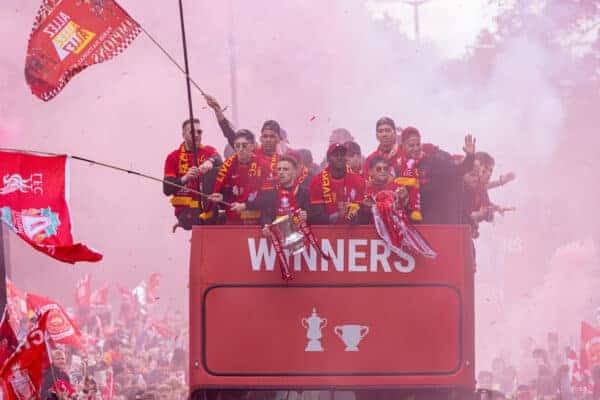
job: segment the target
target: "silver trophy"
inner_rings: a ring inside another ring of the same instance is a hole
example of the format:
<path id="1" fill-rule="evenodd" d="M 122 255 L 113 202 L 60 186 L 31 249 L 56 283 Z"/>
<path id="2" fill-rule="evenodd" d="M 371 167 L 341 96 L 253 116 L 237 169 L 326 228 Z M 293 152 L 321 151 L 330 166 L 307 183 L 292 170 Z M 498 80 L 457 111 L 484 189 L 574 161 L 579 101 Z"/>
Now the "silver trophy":
<path id="1" fill-rule="evenodd" d="M 306 247 L 304 242 L 305 236 L 297 230 L 297 226 L 290 215 L 285 215 L 276 218 L 271 225 L 274 230 L 274 234 L 278 235 L 283 248 L 289 251 L 291 255 L 299 254 L 305 251 Z"/>

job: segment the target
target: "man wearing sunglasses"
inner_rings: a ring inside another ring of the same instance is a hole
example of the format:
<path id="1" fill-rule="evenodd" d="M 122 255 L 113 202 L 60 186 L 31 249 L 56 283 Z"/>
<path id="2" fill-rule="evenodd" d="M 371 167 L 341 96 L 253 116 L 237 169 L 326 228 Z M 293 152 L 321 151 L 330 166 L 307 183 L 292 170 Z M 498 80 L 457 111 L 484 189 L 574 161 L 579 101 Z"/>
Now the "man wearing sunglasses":
<path id="1" fill-rule="evenodd" d="M 238 225 L 257 225 L 261 215 L 260 210 L 246 210 L 234 205 L 255 200 L 266 176 L 264 172 L 267 167 L 255 153 L 255 138 L 253 133 L 248 130 L 243 129 L 236 132 L 233 142 L 234 155 L 225 160 L 218 173 L 213 193 L 208 197 L 215 202 L 225 201 L 234 204 L 226 209 L 226 223 Z"/>
<path id="2" fill-rule="evenodd" d="M 365 197 L 363 204 L 368 207 L 371 207 L 374 203 L 373 199 L 376 194 L 382 191 L 392 191 L 397 193 L 401 201 L 404 208 L 405 208 L 408 194 L 406 187 L 396 182 L 393 178 L 390 171 L 389 160 L 382 156 L 374 156 L 369 161 L 368 168 L 369 178 L 366 184 Z M 372 223 L 372 216 L 369 212 L 369 222 Z"/>
<path id="3" fill-rule="evenodd" d="M 202 144 L 202 130 L 198 119 L 183 121 L 182 128 L 183 143 L 168 155 L 165 161 L 163 191 L 165 195 L 172 196 L 171 200 L 178 222 L 176 226 L 189 230 L 193 225 L 214 223 L 214 214 L 212 210 L 212 204 L 200 198 L 189 190 L 199 191 L 206 193 L 212 192 L 217 171 L 222 162 L 220 155 L 214 147 Z M 197 147 L 194 152 L 194 143 Z"/>
<path id="4" fill-rule="evenodd" d="M 273 188 L 277 182 L 277 164 L 282 154 L 289 154 L 289 152 L 284 148 L 288 146 L 283 141 L 288 139 L 284 137 L 284 132 L 277 121 L 273 120 L 268 120 L 263 123 L 259 138 L 260 146 L 255 146 L 255 152 L 261 163 L 269 168 L 265 171 L 265 189 Z M 218 102 L 213 96 L 205 95 L 206 103 L 214 112 L 224 136 L 227 140 L 229 145 L 233 148 L 233 142 L 236 134 L 232 125 L 228 119 L 224 115 L 223 110 Z M 304 166 L 299 166 L 299 179 L 301 184 L 308 173 L 308 169 Z"/>

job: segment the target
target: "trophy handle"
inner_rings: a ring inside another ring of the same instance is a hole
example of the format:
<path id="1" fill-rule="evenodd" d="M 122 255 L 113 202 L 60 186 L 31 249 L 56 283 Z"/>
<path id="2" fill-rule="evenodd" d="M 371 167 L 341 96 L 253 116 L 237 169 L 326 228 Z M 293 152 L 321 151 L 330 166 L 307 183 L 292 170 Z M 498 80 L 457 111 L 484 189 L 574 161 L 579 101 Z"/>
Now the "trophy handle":
<path id="1" fill-rule="evenodd" d="M 360 330 L 361 339 L 365 337 L 368 333 L 369 331 L 369 327 L 367 326 L 362 326 Z M 363 332 L 364 330 L 364 334 Z"/>
<path id="2" fill-rule="evenodd" d="M 325 328 L 327 325 L 327 320 L 326 318 L 322 318 L 321 320 L 322 326 L 321 324 L 320 328 Z"/>
<path id="3" fill-rule="evenodd" d="M 302 327 L 307 328 L 308 328 L 307 318 L 306 320 L 306 318 L 302 318 L 301 321 L 301 323 Z"/>
<path id="4" fill-rule="evenodd" d="M 342 330 L 339 326 L 335 326 L 333 330 L 334 330 L 334 332 L 338 337 L 342 338 Z"/>

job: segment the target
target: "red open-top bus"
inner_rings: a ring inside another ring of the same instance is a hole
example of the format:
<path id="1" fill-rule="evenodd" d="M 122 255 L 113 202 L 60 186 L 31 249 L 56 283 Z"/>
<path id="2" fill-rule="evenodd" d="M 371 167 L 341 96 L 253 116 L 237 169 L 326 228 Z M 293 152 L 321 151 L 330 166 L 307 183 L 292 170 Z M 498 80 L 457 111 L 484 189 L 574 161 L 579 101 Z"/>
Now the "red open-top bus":
<path id="1" fill-rule="evenodd" d="M 434 260 L 407 253 L 397 257 L 378 237 L 373 226 L 316 226 L 312 228 L 329 260 L 325 259 L 314 248 L 288 259 L 296 277 L 289 284 L 282 280 L 275 251 L 257 227 L 227 226 L 195 227 L 192 234 L 190 272 L 190 386 L 193 397 L 208 389 L 268 390 L 322 390 L 399 389 L 417 393 L 429 390 L 465 397 L 474 392 L 474 298 L 473 287 L 474 267 L 469 227 L 458 226 L 420 226 L 419 230 L 438 254 Z"/>

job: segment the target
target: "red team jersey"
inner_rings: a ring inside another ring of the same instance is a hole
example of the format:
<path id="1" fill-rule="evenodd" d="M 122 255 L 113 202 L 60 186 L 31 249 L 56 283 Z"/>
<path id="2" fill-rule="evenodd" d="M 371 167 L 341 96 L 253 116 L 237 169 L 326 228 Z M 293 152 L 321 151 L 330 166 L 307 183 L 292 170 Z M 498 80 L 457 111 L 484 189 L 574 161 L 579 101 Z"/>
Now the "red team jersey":
<path id="1" fill-rule="evenodd" d="M 253 155 L 249 163 L 243 164 L 238 161 L 237 154 L 225 160 L 218 174 L 213 192 L 221 193 L 224 189 L 231 190 L 232 195 L 231 198 L 225 198 L 225 201 L 234 202 L 244 202 L 254 200 L 262 186 L 266 177 L 264 171 L 266 167 L 256 155 Z M 226 219 L 228 224 L 257 224 L 260 217 L 260 210 L 246 210 L 239 213 L 226 210 Z"/>
<path id="2" fill-rule="evenodd" d="M 365 181 L 360 175 L 350 172 L 346 172 L 345 178 L 337 179 L 332 178 L 330 174 L 329 167 L 328 167 L 313 178 L 310 184 L 310 205 L 323 204 L 327 214 L 331 215 L 339 211 L 338 203 L 351 203 L 358 205 L 363 200 L 365 191 Z M 343 222 L 342 217 L 338 221 Z"/>
<path id="3" fill-rule="evenodd" d="M 181 179 L 188 171 L 190 167 L 194 165 L 194 153 L 186 150 L 183 143 L 179 149 L 172 151 L 167 157 L 165 161 L 164 172 L 165 177 Z M 201 202 L 198 201 L 198 197 L 187 189 L 198 190 L 199 179 L 201 183 L 204 175 L 200 175 L 199 178 L 190 179 L 185 185 L 186 189 L 180 189 L 175 193 L 171 199 L 171 203 L 175 209 L 175 215 L 178 215 L 183 209 L 188 207 L 193 208 L 199 208 L 203 209 Z M 205 161 L 218 154 L 217 150 L 212 146 L 202 145 L 198 149 L 198 165 L 200 165 Z"/>

